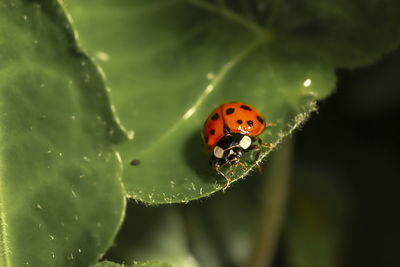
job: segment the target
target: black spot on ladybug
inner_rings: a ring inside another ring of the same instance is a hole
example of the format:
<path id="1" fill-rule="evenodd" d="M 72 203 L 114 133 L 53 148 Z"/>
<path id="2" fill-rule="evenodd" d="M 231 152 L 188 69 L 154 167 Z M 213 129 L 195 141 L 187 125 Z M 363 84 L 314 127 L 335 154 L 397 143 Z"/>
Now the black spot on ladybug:
<path id="1" fill-rule="evenodd" d="M 235 109 L 233 108 L 228 108 L 226 111 L 226 115 L 230 115 L 230 114 L 234 113 Z"/>
<path id="2" fill-rule="evenodd" d="M 211 135 L 215 135 L 215 130 L 213 128 L 210 132 Z"/>
<path id="3" fill-rule="evenodd" d="M 217 113 L 216 113 L 210 118 L 213 120 L 217 120 L 219 118 L 219 114 Z"/>
<path id="4" fill-rule="evenodd" d="M 139 159 L 135 159 L 131 161 L 130 164 L 132 166 L 136 166 L 141 164 L 141 161 Z"/>
<path id="5" fill-rule="evenodd" d="M 205 143 L 208 143 L 208 137 L 205 137 Z"/>
<path id="6" fill-rule="evenodd" d="M 254 121 L 250 120 L 248 122 L 247 120 L 247 124 L 250 126 L 253 126 L 253 122 Z"/>
<path id="7" fill-rule="evenodd" d="M 224 132 L 225 134 L 229 134 L 230 132 L 230 131 L 229 127 L 225 126 L 224 128 Z"/>
<path id="8" fill-rule="evenodd" d="M 259 116 L 257 116 L 257 120 L 262 124 L 264 123 L 264 120 Z"/>
<path id="9" fill-rule="evenodd" d="M 242 105 L 239 107 L 245 110 L 252 111 L 252 110 L 249 106 L 245 105 Z"/>
<path id="10" fill-rule="evenodd" d="M 239 124 L 242 124 L 244 122 L 241 120 L 237 120 L 238 125 Z"/>

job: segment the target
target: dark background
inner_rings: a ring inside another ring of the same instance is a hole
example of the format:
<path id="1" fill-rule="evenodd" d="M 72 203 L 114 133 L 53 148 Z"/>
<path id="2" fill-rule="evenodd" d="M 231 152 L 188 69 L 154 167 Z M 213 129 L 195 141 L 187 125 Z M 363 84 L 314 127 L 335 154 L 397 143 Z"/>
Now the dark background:
<path id="1" fill-rule="evenodd" d="M 400 146 L 399 128 L 400 120 L 400 49 L 379 61 L 375 64 L 361 69 L 337 71 L 338 80 L 336 92 L 320 104 L 319 114 L 311 119 L 300 132 L 296 133 L 296 149 L 295 158 L 296 166 L 304 164 L 308 166 L 316 165 L 327 170 L 334 170 L 338 174 L 336 178 L 346 188 L 348 197 L 348 212 L 346 220 L 344 238 L 340 252 L 344 266 L 400 266 L 399 250 L 400 246 L 400 233 L 399 229 L 400 221 L 399 211 L 400 197 L 400 158 L 399 154 Z"/>

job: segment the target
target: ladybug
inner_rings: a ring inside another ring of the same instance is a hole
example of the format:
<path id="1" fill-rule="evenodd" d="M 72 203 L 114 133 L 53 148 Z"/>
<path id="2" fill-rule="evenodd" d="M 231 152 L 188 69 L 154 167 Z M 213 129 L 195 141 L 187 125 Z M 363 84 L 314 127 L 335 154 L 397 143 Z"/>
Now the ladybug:
<path id="1" fill-rule="evenodd" d="M 272 148 L 272 144 L 263 144 L 258 136 L 264 131 L 266 127 L 275 125 L 272 123 L 267 123 L 262 115 L 253 107 L 247 104 L 240 102 L 229 102 L 221 105 L 212 111 L 208 117 L 203 127 L 202 134 L 203 140 L 210 154 L 211 153 L 210 163 L 217 172 L 227 180 L 223 188 L 223 192 L 227 188 L 230 182 L 230 177 L 222 172 L 221 168 L 229 163 L 230 176 L 233 173 L 232 168 L 240 164 L 243 169 L 247 169 L 244 163 L 240 161 L 243 154 L 249 151 L 258 150 L 255 159 L 255 163 L 261 172 L 261 168 L 257 161 L 261 151 L 261 146 Z M 259 144 L 252 144 L 257 140 Z"/>

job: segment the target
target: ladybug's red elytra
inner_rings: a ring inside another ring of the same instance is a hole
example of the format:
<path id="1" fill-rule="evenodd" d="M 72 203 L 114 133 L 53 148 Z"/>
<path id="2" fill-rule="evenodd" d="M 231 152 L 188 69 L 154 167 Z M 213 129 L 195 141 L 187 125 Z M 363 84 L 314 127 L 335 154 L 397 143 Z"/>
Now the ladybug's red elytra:
<path id="1" fill-rule="evenodd" d="M 240 164 L 244 170 L 247 167 L 240 160 L 244 152 L 254 150 L 258 150 L 255 160 L 256 164 L 261 172 L 261 168 L 258 163 L 258 158 L 261 151 L 261 146 L 272 148 L 272 144 L 263 144 L 258 136 L 264 131 L 266 127 L 274 125 L 274 123 L 267 123 L 262 115 L 253 107 L 247 104 L 240 102 L 229 102 L 221 105 L 212 111 L 204 124 L 202 134 L 204 142 L 209 152 L 213 154 L 210 159 L 210 164 L 214 167 L 216 171 L 226 179 L 226 183 L 223 187 L 223 191 L 229 186 L 230 178 L 220 170 L 228 163 L 230 167 L 230 175 L 232 175 L 232 167 Z M 258 141 L 257 145 L 252 143 Z"/>

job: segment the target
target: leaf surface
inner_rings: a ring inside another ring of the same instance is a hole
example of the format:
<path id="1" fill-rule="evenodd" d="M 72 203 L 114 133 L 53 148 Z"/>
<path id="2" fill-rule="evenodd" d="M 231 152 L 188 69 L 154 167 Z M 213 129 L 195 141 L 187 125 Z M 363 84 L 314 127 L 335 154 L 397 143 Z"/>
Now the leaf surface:
<path id="1" fill-rule="evenodd" d="M 105 85 L 98 69 L 78 47 L 70 24 L 57 1 L 29 1 L 5 0 L 0 5 L 0 198 L 0 265 L 5 267 L 20 266 L 86 266 L 97 261 L 110 245 L 122 220 L 125 206 L 124 190 L 120 180 L 121 164 L 119 156 L 111 145 L 126 139 L 125 134 L 118 125 L 111 110 Z"/>

